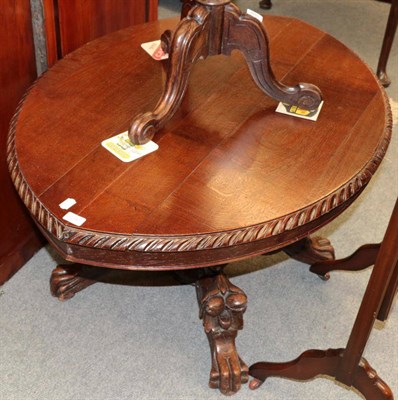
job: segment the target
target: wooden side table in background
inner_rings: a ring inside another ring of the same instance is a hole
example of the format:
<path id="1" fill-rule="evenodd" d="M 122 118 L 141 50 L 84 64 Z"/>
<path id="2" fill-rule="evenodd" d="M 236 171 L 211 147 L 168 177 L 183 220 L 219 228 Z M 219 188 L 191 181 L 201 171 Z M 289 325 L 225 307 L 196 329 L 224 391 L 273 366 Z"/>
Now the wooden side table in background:
<path id="1" fill-rule="evenodd" d="M 390 53 L 394 39 L 397 28 L 398 22 L 398 0 L 391 0 L 391 5 L 388 19 L 385 33 L 383 41 L 379 60 L 377 68 L 377 74 L 380 80 L 385 88 L 389 86 L 391 82 L 387 74 L 386 69 Z"/>
<path id="2" fill-rule="evenodd" d="M 384 238 L 381 244 L 364 245 L 351 256 L 341 260 L 326 261 L 315 264 L 309 269 L 313 272 L 325 276 L 325 274 L 333 270 L 360 270 L 374 264 L 374 268 L 366 290 L 346 347 L 342 349 L 316 350 L 309 350 L 305 352 L 295 360 L 285 363 L 274 363 L 260 362 L 250 366 L 250 374 L 256 378 L 250 383 L 253 389 L 257 388 L 269 377 L 284 377 L 299 380 L 307 380 L 320 375 L 330 376 L 349 387 L 354 387 L 365 396 L 366 400 L 393 400 L 393 393 L 385 382 L 379 378 L 366 359 L 362 357 L 375 320 L 386 321 L 398 289 L 398 200 L 397 200 Z"/>

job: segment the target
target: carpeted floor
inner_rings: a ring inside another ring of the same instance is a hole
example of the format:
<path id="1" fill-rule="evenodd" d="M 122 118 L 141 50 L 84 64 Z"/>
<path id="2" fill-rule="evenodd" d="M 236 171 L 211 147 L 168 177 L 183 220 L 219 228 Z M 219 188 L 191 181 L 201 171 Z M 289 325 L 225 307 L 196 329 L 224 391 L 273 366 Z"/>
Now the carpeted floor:
<path id="1" fill-rule="evenodd" d="M 117 284 L 98 283 L 63 304 L 50 296 L 48 282 L 51 270 L 61 261 L 51 249 L 43 248 L 28 264 L 0 289 L 0 400 L 142 400 L 223 399 L 220 393 L 207 387 L 210 360 L 207 340 L 199 320 L 194 288 L 190 286 L 179 286 L 169 274 L 137 273 L 120 274 L 115 280 Z M 227 270 L 233 282 L 247 292 L 249 304 L 245 317 L 245 329 L 239 334 L 237 342 L 240 353 L 248 364 L 261 360 L 282 361 L 292 359 L 308 348 L 344 347 L 371 271 L 333 273 L 330 281 L 324 282 L 308 272 L 307 266 L 289 259 L 281 253 L 266 257 L 261 257 L 229 265 Z M 389 9 L 388 4 L 370 0 L 275 0 L 273 9 L 266 13 L 295 16 L 305 20 L 332 34 L 352 48 L 372 67 L 376 66 Z M 321 232 L 332 240 L 338 257 L 346 256 L 362 244 L 377 242 L 382 239 L 398 192 L 398 132 L 395 124 L 391 145 L 381 167 L 356 203 Z M 303 383 L 280 379 L 271 379 L 261 388 L 253 393 L 245 385 L 235 399 L 300 400 L 349 400 L 359 398 L 357 394 L 328 379 L 318 379 Z M 378 324 L 372 334 L 364 355 L 398 396 L 398 307 L 396 304 L 386 325 Z M 398 102 L 398 46 L 396 41 L 388 69 L 393 82 L 387 93 Z M 179 13 L 179 0 L 160 0 L 160 18 Z M 249 6 L 258 12 L 257 1 L 236 1 L 244 10 Z"/>

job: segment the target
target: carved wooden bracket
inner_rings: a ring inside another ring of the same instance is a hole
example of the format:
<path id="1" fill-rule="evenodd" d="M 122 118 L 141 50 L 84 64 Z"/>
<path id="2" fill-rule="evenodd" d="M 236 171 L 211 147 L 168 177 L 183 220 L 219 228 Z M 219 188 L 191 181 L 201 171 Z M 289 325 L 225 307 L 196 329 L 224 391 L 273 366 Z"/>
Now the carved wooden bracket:
<path id="1" fill-rule="evenodd" d="M 129 132 L 129 137 L 134 144 L 144 144 L 151 140 L 156 132 L 174 115 L 181 103 L 186 90 L 192 65 L 199 59 L 203 59 L 209 56 L 223 54 L 229 56 L 234 49 L 242 52 L 248 64 L 252 76 L 255 82 L 264 93 L 278 101 L 298 106 L 307 110 L 315 110 L 322 100 L 321 92 L 316 86 L 306 83 L 300 83 L 295 86 L 287 86 L 277 81 L 270 66 L 268 36 L 262 23 L 249 15 L 243 13 L 229 0 L 183 0 L 182 18 L 174 34 L 167 30 L 162 36 L 162 46 L 169 54 L 169 62 L 165 86 L 161 97 L 154 110 L 137 115 L 132 122 Z"/>

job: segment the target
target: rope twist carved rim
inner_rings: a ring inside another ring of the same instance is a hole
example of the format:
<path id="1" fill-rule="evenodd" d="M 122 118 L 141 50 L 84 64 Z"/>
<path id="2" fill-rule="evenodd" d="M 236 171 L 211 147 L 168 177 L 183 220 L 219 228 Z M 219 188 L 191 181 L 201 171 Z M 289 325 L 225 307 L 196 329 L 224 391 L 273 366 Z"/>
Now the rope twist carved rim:
<path id="1" fill-rule="evenodd" d="M 47 231 L 59 240 L 69 244 L 108 250 L 121 251 L 154 252 L 177 252 L 194 251 L 228 247 L 260 240 L 291 230 L 310 222 L 329 212 L 339 206 L 359 192 L 368 183 L 383 159 L 390 141 L 392 128 L 392 117 L 387 95 L 379 83 L 386 109 L 386 124 L 384 134 L 376 149 L 373 157 L 362 169 L 358 175 L 321 200 L 301 210 L 267 222 L 234 230 L 207 234 L 155 236 L 135 234 L 128 235 L 118 234 L 107 234 L 100 232 L 74 228 L 66 225 L 57 218 L 41 203 L 28 184 L 18 164 L 15 146 L 15 139 L 17 120 L 29 91 L 41 80 L 41 76 L 23 96 L 11 121 L 7 144 L 7 161 L 12 181 L 23 202 L 37 222 Z"/>

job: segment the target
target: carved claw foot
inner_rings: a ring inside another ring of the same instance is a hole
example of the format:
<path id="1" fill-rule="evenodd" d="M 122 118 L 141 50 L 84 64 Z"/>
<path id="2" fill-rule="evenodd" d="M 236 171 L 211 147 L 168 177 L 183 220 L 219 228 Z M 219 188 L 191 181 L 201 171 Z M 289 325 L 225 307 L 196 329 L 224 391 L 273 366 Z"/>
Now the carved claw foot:
<path id="1" fill-rule="evenodd" d="M 247 298 L 243 291 L 231 283 L 223 273 L 221 273 L 215 276 L 202 278 L 196 282 L 196 287 L 200 311 L 200 317 L 203 321 L 204 329 L 207 335 L 210 346 L 212 358 L 212 364 L 209 383 L 210 388 L 219 388 L 222 393 L 226 395 L 231 395 L 237 392 L 240 388 L 242 383 L 247 383 L 248 379 L 248 367 L 238 355 L 235 342 L 238 330 L 243 329 L 243 315 L 247 306 Z"/>
<path id="2" fill-rule="evenodd" d="M 108 272 L 106 270 L 102 271 L 91 268 L 91 270 L 79 264 L 71 264 L 67 265 L 58 265 L 53 271 L 50 278 L 50 289 L 52 295 L 62 301 L 70 299 L 78 292 L 97 282 L 97 278 L 98 278 Z"/>
<path id="3" fill-rule="evenodd" d="M 303 353 L 296 359 L 292 361 L 283 363 L 259 362 L 252 365 L 249 370 L 249 374 L 255 379 L 249 384 L 252 389 L 258 388 L 268 377 L 280 377 L 298 380 L 302 381 L 311 379 L 321 375 L 326 375 L 336 379 L 345 384 L 348 377 L 338 375 L 342 362 L 345 349 L 330 349 L 325 351 L 321 350 L 309 350 Z M 366 400 L 393 400 L 393 395 L 387 384 L 381 379 L 366 360 L 362 358 L 353 375 L 350 384 L 365 396 Z"/>
<path id="4" fill-rule="evenodd" d="M 328 239 L 320 237 L 307 237 L 284 248 L 283 251 L 292 258 L 304 263 L 309 264 L 313 264 L 318 262 L 334 260 L 335 258 L 334 248 L 333 247 Z M 329 279 L 329 274 L 324 272 L 323 274 L 321 270 L 319 273 L 316 272 L 322 279 L 327 280 Z"/>

